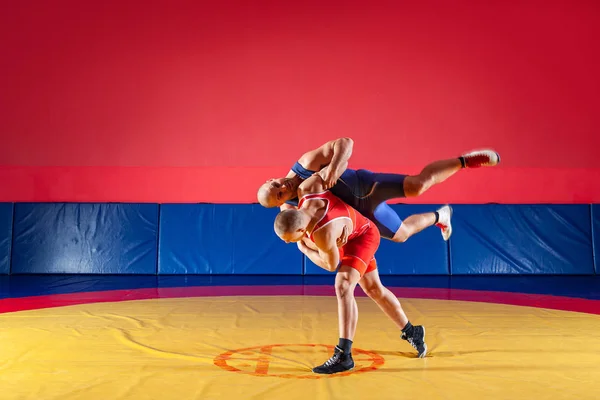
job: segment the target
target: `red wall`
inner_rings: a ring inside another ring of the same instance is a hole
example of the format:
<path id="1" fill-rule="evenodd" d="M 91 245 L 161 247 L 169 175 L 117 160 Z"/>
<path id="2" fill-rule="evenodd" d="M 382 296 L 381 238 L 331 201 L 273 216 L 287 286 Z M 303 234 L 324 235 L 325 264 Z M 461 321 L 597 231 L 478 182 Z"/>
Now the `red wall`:
<path id="1" fill-rule="evenodd" d="M 251 1 L 232 0 L 197 2 L 124 2 L 36 1 L 4 3 L 0 15 L 0 135 L 0 201 L 255 202 L 256 187 L 269 177 L 283 175 L 303 152 L 341 135 L 355 139 L 355 149 L 350 167 L 416 174 L 428 161 L 455 156 L 474 147 L 492 146 L 502 154 L 502 167 L 462 172 L 413 202 L 565 202 L 600 202 L 600 172 L 595 157 L 600 139 L 600 51 L 600 2 L 590 1 L 483 2 L 474 0 L 427 2 L 395 2 Z"/>

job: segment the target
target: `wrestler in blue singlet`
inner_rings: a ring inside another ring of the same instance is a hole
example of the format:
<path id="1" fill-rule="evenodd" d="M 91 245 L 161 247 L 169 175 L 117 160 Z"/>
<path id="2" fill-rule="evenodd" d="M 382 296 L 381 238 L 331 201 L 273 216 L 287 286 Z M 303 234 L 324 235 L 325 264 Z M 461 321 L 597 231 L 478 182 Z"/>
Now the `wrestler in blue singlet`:
<path id="1" fill-rule="evenodd" d="M 404 197 L 403 183 L 406 175 L 383 173 L 376 173 L 363 169 L 355 170 L 347 168 L 330 191 L 376 224 L 382 237 L 391 240 L 403 222 L 395 211 L 386 203 L 387 200 Z M 316 172 L 308 170 L 297 162 L 290 169 L 303 179 L 307 179 Z M 285 203 L 297 206 L 298 202 L 297 197 Z"/>

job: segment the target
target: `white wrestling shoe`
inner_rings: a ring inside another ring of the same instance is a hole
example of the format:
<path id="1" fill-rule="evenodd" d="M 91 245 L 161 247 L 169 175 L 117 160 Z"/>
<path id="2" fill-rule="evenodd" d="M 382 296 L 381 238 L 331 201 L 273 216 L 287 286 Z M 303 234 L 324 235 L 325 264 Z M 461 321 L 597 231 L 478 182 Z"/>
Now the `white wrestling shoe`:
<path id="1" fill-rule="evenodd" d="M 489 149 L 484 149 L 482 150 L 477 150 L 464 154 L 460 157 L 464 158 L 465 168 L 474 168 L 494 166 L 500 163 L 500 157 L 498 153 L 493 150 Z"/>
<path id="2" fill-rule="evenodd" d="M 452 208 L 448 205 L 446 205 L 437 210 L 439 216 L 438 221 L 435 225 L 441 229 L 442 236 L 445 242 L 449 239 L 452 233 L 452 227 L 451 220 L 453 212 Z"/>

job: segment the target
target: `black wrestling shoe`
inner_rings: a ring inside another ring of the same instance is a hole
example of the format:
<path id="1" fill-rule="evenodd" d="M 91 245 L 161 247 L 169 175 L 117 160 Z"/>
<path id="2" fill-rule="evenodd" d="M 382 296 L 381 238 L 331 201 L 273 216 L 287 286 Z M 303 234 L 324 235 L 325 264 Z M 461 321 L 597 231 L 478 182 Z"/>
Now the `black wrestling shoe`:
<path id="1" fill-rule="evenodd" d="M 408 341 L 409 344 L 418 351 L 418 358 L 424 358 L 427 353 L 427 346 L 424 340 L 425 336 L 425 327 L 418 325 L 413 327 L 410 337 L 406 333 L 402 333 L 401 338 L 404 340 Z"/>
<path id="2" fill-rule="evenodd" d="M 323 374 L 333 374 L 350 370 L 354 369 L 354 362 L 351 354 L 344 354 L 342 350 L 336 345 L 333 356 L 323 364 L 312 369 L 314 373 Z"/>

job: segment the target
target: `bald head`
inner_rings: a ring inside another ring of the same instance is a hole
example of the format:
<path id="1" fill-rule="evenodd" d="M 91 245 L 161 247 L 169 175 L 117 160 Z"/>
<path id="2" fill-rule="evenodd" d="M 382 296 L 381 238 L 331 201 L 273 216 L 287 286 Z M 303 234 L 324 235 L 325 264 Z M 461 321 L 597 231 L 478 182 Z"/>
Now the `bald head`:
<path id="1" fill-rule="evenodd" d="M 279 213 L 276 218 L 274 224 L 274 228 L 277 235 L 283 240 L 287 242 L 295 242 L 300 240 L 306 231 L 307 226 L 310 222 L 310 218 L 302 211 L 295 209 L 288 209 Z"/>
<path id="2" fill-rule="evenodd" d="M 277 178 L 275 179 L 270 179 L 262 185 L 260 187 L 257 193 L 257 197 L 258 201 L 262 206 L 267 208 L 278 207 L 296 196 L 297 185 L 292 178 Z"/>
<path id="3" fill-rule="evenodd" d="M 257 193 L 257 197 L 258 201 L 263 207 L 270 208 L 277 206 L 274 201 L 275 196 L 271 194 L 272 190 L 270 185 L 268 181 L 267 183 L 261 185 Z"/>

